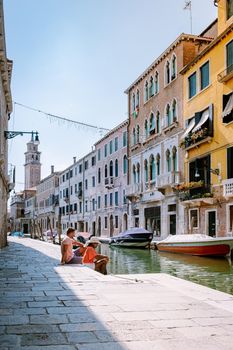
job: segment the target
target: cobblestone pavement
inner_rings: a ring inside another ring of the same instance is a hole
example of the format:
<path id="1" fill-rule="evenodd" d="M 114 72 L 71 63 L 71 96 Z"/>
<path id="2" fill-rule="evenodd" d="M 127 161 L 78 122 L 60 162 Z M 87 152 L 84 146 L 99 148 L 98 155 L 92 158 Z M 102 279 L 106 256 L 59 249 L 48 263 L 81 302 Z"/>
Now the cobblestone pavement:
<path id="1" fill-rule="evenodd" d="M 128 275 L 116 276 L 103 276 L 85 267 L 79 266 L 59 266 L 59 259 L 60 255 L 59 246 L 26 238 L 17 238 L 9 237 L 9 246 L 0 252 L 0 349 L 49 350 L 128 350 L 174 350 L 178 349 L 213 350 L 233 350 L 232 338 L 233 324 L 233 296 L 220 292 L 163 274 Z"/>

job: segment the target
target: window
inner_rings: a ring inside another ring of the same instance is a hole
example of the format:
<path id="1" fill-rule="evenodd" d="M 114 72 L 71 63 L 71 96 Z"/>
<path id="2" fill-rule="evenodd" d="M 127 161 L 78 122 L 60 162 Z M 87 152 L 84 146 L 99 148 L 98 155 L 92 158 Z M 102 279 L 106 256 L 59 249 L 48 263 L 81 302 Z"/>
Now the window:
<path id="1" fill-rule="evenodd" d="M 190 230 L 192 228 L 198 228 L 199 226 L 199 220 L 198 209 L 190 209 L 189 212 L 189 226 Z"/>
<path id="2" fill-rule="evenodd" d="M 109 167 L 109 176 L 112 177 L 113 177 L 113 162 L 111 159 Z"/>
<path id="3" fill-rule="evenodd" d="M 105 229 L 109 228 L 108 227 L 108 218 L 106 217 L 104 217 Z"/>
<path id="4" fill-rule="evenodd" d="M 194 72 L 188 79 L 188 95 L 189 99 L 196 95 L 196 72 Z"/>
<path id="5" fill-rule="evenodd" d="M 133 165 L 133 182 L 135 185 L 136 181 L 136 167 L 137 166 Z"/>
<path id="6" fill-rule="evenodd" d="M 82 213 L 82 202 L 79 202 L 79 213 Z"/>
<path id="7" fill-rule="evenodd" d="M 154 94 L 154 80 L 152 76 L 150 79 L 149 94 L 149 98 L 153 96 Z"/>
<path id="8" fill-rule="evenodd" d="M 118 200 L 118 192 L 115 192 L 115 206 L 118 206 L 119 205 Z"/>
<path id="9" fill-rule="evenodd" d="M 155 74 L 155 94 L 158 94 L 159 90 L 159 75 L 157 71 Z"/>
<path id="10" fill-rule="evenodd" d="M 123 134 L 123 147 L 126 147 L 127 145 L 127 131 L 124 131 Z"/>
<path id="11" fill-rule="evenodd" d="M 115 162 L 115 177 L 118 177 L 118 159 L 116 159 Z"/>
<path id="12" fill-rule="evenodd" d="M 136 131 L 134 127 L 133 129 L 133 145 L 137 144 L 136 143 Z"/>
<path id="13" fill-rule="evenodd" d="M 150 134 L 156 133 L 155 132 L 155 120 L 154 115 L 155 114 L 151 113 L 150 118 Z"/>
<path id="14" fill-rule="evenodd" d="M 88 212 L 88 201 L 86 199 L 85 204 L 85 212 Z"/>
<path id="15" fill-rule="evenodd" d="M 92 187 L 95 187 L 95 176 L 92 176 Z"/>
<path id="16" fill-rule="evenodd" d="M 96 157 L 94 155 L 91 160 L 91 161 L 93 167 L 96 163 Z"/>
<path id="17" fill-rule="evenodd" d="M 112 139 L 109 144 L 109 153 L 112 154 L 113 152 L 113 144 Z"/>
<path id="18" fill-rule="evenodd" d="M 75 175 L 77 175 L 77 167 L 75 167 Z"/>
<path id="19" fill-rule="evenodd" d="M 227 19 L 229 19 L 232 15 L 233 17 L 233 0 L 227 0 Z"/>
<path id="20" fill-rule="evenodd" d="M 165 85 L 169 84 L 170 82 L 170 63 L 171 62 L 167 61 L 165 67 Z"/>
<path id="21" fill-rule="evenodd" d="M 110 206 L 113 206 L 113 193 L 110 193 L 109 198 L 110 202 Z"/>
<path id="22" fill-rule="evenodd" d="M 160 133 L 160 114 L 161 113 L 157 112 L 156 117 L 156 132 L 159 133 Z"/>
<path id="23" fill-rule="evenodd" d="M 172 122 L 176 122 L 177 120 L 177 104 L 175 98 L 172 103 Z"/>
<path id="24" fill-rule="evenodd" d="M 80 164 L 79 167 L 79 173 L 82 173 L 82 164 Z"/>
<path id="25" fill-rule="evenodd" d="M 173 169 L 172 169 L 175 173 L 177 170 L 177 165 L 178 167 L 177 162 L 177 148 L 174 146 L 172 149 L 172 163 Z"/>
<path id="26" fill-rule="evenodd" d="M 102 208 L 101 207 L 101 196 L 98 196 L 97 202 L 98 204 L 98 209 Z"/>
<path id="27" fill-rule="evenodd" d="M 105 166 L 105 178 L 109 177 L 108 176 L 108 172 L 107 163 Z"/>
<path id="28" fill-rule="evenodd" d="M 88 179 L 85 179 L 85 188 L 87 191 L 88 187 Z"/>
<path id="29" fill-rule="evenodd" d="M 172 60 L 172 69 L 171 76 L 171 80 L 174 80 L 176 77 L 176 57 L 177 56 L 173 55 Z"/>
<path id="30" fill-rule="evenodd" d="M 148 122 L 149 121 L 145 120 L 144 127 L 145 133 L 145 137 L 148 138 L 149 134 Z"/>
<path id="31" fill-rule="evenodd" d="M 209 62 L 206 62 L 202 67 L 201 65 L 200 72 L 200 87 L 201 91 L 203 89 L 209 85 Z"/>
<path id="32" fill-rule="evenodd" d="M 123 162 L 123 173 L 126 174 L 127 174 L 128 166 L 127 155 L 124 155 Z"/>
<path id="33" fill-rule="evenodd" d="M 227 72 L 228 74 L 233 71 L 233 39 L 226 47 L 227 63 Z"/>
<path id="34" fill-rule="evenodd" d="M 115 140 L 115 153 L 118 149 L 118 137 L 116 137 Z"/>
<path id="35" fill-rule="evenodd" d="M 136 182 L 139 183 L 140 183 L 140 165 L 141 164 L 137 163 L 136 170 Z"/>
<path id="36" fill-rule="evenodd" d="M 166 151 L 166 158 L 167 168 L 167 172 L 170 172 L 171 170 L 171 156 L 170 151 L 168 148 Z"/>
<path id="37" fill-rule="evenodd" d="M 98 149 L 98 161 L 102 160 L 101 159 L 101 149 Z"/>
<path id="38" fill-rule="evenodd" d="M 77 212 L 77 203 L 74 203 L 74 212 Z"/>
<path id="39" fill-rule="evenodd" d="M 107 157 L 107 144 L 105 144 L 104 149 L 104 156 Z"/>
<path id="40" fill-rule="evenodd" d="M 167 127 L 171 125 L 171 111 L 170 106 L 171 105 L 167 104 L 166 109 L 166 123 L 165 127 Z"/>
<path id="41" fill-rule="evenodd" d="M 138 144 L 140 141 L 140 127 L 141 126 L 137 125 L 136 130 L 136 143 Z"/>
<path id="42" fill-rule="evenodd" d="M 127 191 L 123 190 L 123 204 L 127 204 L 126 192 Z"/>
<path id="43" fill-rule="evenodd" d="M 92 211 L 95 211 L 95 199 L 93 197 L 92 202 Z"/>
<path id="44" fill-rule="evenodd" d="M 144 89 L 144 101 L 146 102 L 148 100 L 149 96 L 149 91 L 148 82 L 146 81 Z"/>
<path id="45" fill-rule="evenodd" d="M 115 216 L 115 228 L 118 228 L 118 216 Z"/>
<path id="46" fill-rule="evenodd" d="M 106 209 L 107 207 L 107 194 L 105 194 L 104 197 L 104 205 Z"/>
<path id="47" fill-rule="evenodd" d="M 101 182 L 101 168 L 98 168 L 98 184 L 102 183 Z"/>
<path id="48" fill-rule="evenodd" d="M 155 160 L 153 155 L 151 155 L 149 160 L 149 164 L 150 168 L 149 169 L 149 180 L 151 181 L 155 180 Z"/>
<path id="49" fill-rule="evenodd" d="M 138 89 L 137 88 L 136 97 L 136 107 L 139 107 L 140 99 L 140 94 Z"/>
<path id="50" fill-rule="evenodd" d="M 148 182 L 148 162 L 146 159 L 144 162 L 144 170 L 145 178 L 145 182 Z"/>
<path id="51" fill-rule="evenodd" d="M 135 111 L 135 95 L 133 92 L 132 99 L 132 111 Z"/>
<path id="52" fill-rule="evenodd" d="M 64 183 L 65 179 L 65 175 L 62 176 L 62 180 Z"/>
<path id="53" fill-rule="evenodd" d="M 70 193 L 72 196 L 73 192 L 73 186 L 71 186 L 70 189 Z"/>
<path id="54" fill-rule="evenodd" d="M 70 178 L 74 177 L 73 176 L 73 169 L 71 169 L 70 172 Z"/>
<path id="55" fill-rule="evenodd" d="M 84 164 L 84 169 L 87 170 L 88 168 L 88 160 L 86 160 Z"/>

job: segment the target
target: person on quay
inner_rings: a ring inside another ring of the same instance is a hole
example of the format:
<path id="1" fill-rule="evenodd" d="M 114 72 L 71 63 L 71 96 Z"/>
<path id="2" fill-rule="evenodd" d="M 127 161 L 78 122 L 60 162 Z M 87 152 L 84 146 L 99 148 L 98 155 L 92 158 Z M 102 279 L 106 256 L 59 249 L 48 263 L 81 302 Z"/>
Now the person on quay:
<path id="1" fill-rule="evenodd" d="M 61 256 L 62 254 L 61 260 L 61 264 L 82 264 L 82 256 L 85 250 L 84 245 L 78 241 L 74 240 L 75 234 L 75 229 L 71 227 L 67 229 L 66 236 L 62 241 L 61 244 Z M 75 250 L 73 250 L 73 245 L 79 247 Z"/>
<path id="2" fill-rule="evenodd" d="M 99 239 L 97 237 L 93 236 L 85 243 L 84 247 L 86 248 L 82 260 L 83 264 L 92 268 L 96 271 L 101 273 L 105 275 L 107 275 L 107 270 L 106 266 L 109 260 L 108 256 L 99 254 L 96 251 L 96 249 L 100 243 Z"/>

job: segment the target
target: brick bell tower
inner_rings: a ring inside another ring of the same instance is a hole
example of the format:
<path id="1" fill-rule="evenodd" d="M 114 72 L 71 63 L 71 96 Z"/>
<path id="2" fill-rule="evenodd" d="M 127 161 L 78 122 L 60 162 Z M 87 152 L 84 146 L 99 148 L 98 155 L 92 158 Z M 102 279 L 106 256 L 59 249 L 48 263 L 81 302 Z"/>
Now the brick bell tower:
<path id="1" fill-rule="evenodd" d="M 25 153 L 25 165 L 24 163 L 25 169 L 25 190 L 35 186 L 40 182 L 41 178 L 41 169 L 40 156 L 41 152 L 38 151 L 39 141 L 37 133 L 34 138 L 34 133 L 32 133 L 32 135 L 31 139 L 27 144 L 27 150 Z"/>

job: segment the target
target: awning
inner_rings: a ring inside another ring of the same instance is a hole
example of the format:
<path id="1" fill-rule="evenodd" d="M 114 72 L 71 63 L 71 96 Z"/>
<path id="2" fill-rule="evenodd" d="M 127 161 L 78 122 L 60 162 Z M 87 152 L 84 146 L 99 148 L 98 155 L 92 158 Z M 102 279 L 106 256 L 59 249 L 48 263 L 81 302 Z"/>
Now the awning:
<path id="1" fill-rule="evenodd" d="M 232 112 L 233 108 L 233 93 L 232 93 L 226 105 L 222 114 L 222 118 L 223 118 L 227 116 Z"/>
<path id="2" fill-rule="evenodd" d="M 205 110 L 204 110 L 201 117 L 200 121 L 198 123 L 192 131 L 193 132 L 195 132 L 200 129 L 203 124 L 208 120 L 210 112 L 209 114 L 209 108 Z"/>
<path id="3" fill-rule="evenodd" d="M 195 125 L 195 119 L 193 118 L 189 124 L 183 135 L 182 134 L 181 139 L 184 139 L 191 131 Z"/>

